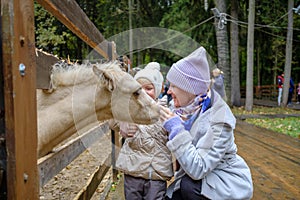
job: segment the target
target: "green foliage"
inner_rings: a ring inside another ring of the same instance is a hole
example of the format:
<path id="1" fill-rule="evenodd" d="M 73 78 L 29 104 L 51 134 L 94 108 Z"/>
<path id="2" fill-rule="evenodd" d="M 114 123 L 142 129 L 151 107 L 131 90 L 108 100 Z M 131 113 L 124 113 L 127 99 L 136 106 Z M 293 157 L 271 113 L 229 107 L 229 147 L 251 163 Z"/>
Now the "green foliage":
<path id="1" fill-rule="evenodd" d="M 300 135 L 300 128 L 299 124 L 300 122 L 300 118 L 298 117 L 289 117 L 287 118 L 283 118 L 271 119 L 267 118 L 261 119 L 246 119 L 246 122 L 262 127 L 281 133 L 294 137 L 298 138 Z"/>
<path id="2" fill-rule="evenodd" d="M 161 27 L 176 30 L 190 37 L 206 48 L 215 62 L 217 62 L 217 48 L 215 31 L 213 19 L 205 23 L 200 24 L 214 15 L 210 10 L 215 7 L 214 1 L 208 0 L 208 9 L 204 10 L 204 1 L 176 0 L 178 1 L 160 0 L 153 1 L 143 0 L 132 0 L 132 28 L 149 27 Z M 254 76 L 255 84 L 259 83 L 264 84 L 273 84 L 274 78 L 284 66 L 285 60 L 285 43 L 287 31 L 287 1 L 278 1 L 272 2 L 268 0 L 256 1 L 254 60 Z M 64 58 L 68 55 L 74 59 L 83 59 L 89 53 L 90 48 L 46 11 L 35 3 L 36 46 Z M 106 39 L 129 29 L 129 9 L 128 0 L 114 0 L 110 1 L 106 0 L 75 0 Z M 245 86 L 247 55 L 247 33 L 248 11 L 248 1 L 238 1 L 239 6 L 238 19 L 233 19 L 228 15 L 227 29 L 229 31 L 230 22 L 239 24 L 240 81 L 242 86 Z M 170 52 L 165 52 L 154 49 L 147 49 L 133 54 L 132 62 L 134 66 L 155 60 L 168 66 L 177 61 L 180 57 Z M 300 22 L 300 15 L 294 14 L 293 48 L 293 52 L 292 73 L 293 78 L 296 82 L 300 81 L 300 36 L 299 32 Z M 226 1 L 228 6 L 226 13 L 230 16 L 230 1 Z M 299 1 L 295 1 L 295 7 L 299 5 Z M 182 46 L 178 42 L 176 48 Z"/>
<path id="3" fill-rule="evenodd" d="M 202 24 L 202 22 L 213 16 L 212 15 L 212 12 L 209 10 L 215 6 L 211 0 L 207 12 L 204 8 L 204 1 L 194 1 L 192 2 L 188 0 L 180 0 L 173 3 L 170 7 L 167 12 L 165 12 L 163 17 L 159 25 L 162 27 L 179 31 L 192 38 L 201 45 L 205 47 L 212 56 L 213 60 L 216 61 L 216 52 L 215 48 L 216 44 L 215 30 L 214 28 L 213 19 L 207 22 Z M 169 58 L 173 59 L 174 63 L 178 57 L 174 57 L 170 56 Z"/>
<path id="4" fill-rule="evenodd" d="M 51 15 L 42 7 L 38 4 L 36 3 L 34 4 L 35 8 L 35 17 L 36 31 L 35 29 L 36 37 L 36 47 L 39 48 L 49 51 L 55 54 L 59 53 L 58 49 L 60 44 L 65 44 L 66 42 L 64 38 L 70 37 L 70 34 L 64 31 L 63 30 L 60 34 L 58 30 L 59 26 L 57 24 L 57 20 Z"/>
<path id="5" fill-rule="evenodd" d="M 265 128 L 275 131 L 280 133 L 289 135 L 293 137 L 299 137 L 300 133 L 300 117 L 287 117 L 285 118 L 252 118 L 248 118 L 247 117 L 246 122 Z M 237 107 L 232 108 L 232 112 L 236 115 L 252 115 L 255 114 L 262 115 L 291 114 L 300 114 L 300 111 L 293 110 L 293 109 L 278 107 L 272 107 L 254 106 L 252 112 L 247 111 L 242 107 L 237 108 Z"/>
<path id="6" fill-rule="evenodd" d="M 254 56 L 255 62 L 254 80 L 258 80 L 256 74 L 260 74 L 260 83 L 265 85 L 269 84 L 273 84 L 276 76 L 281 71 L 283 71 L 285 63 L 285 49 L 286 41 L 288 16 L 287 14 L 293 11 L 288 11 L 288 6 L 287 1 L 281 1 L 273 2 L 265 0 L 256 1 L 255 32 Z M 300 80 L 300 71 L 299 67 L 300 53 L 296 53 L 300 51 L 299 29 L 296 27 L 300 27 L 300 16 L 295 14 L 294 15 L 294 27 L 293 52 L 289 52 L 293 54 L 292 72 L 291 73 L 295 80 Z M 247 41 L 247 26 L 241 25 L 239 30 L 240 32 L 240 51 L 246 52 L 241 55 L 241 81 L 243 86 L 244 80 L 247 57 L 246 53 Z M 247 22 L 248 6 L 244 1 L 239 1 L 240 6 L 239 19 L 240 21 Z M 261 65 L 261 70 L 258 72 L 257 65 Z M 295 2 L 295 7 L 299 5 L 299 2 Z"/>
<path id="7" fill-rule="evenodd" d="M 246 111 L 244 107 L 234 107 L 233 106 L 232 111 L 235 115 L 239 115 L 256 114 L 285 114 L 300 113 L 299 111 L 292 110 L 287 108 L 277 107 L 269 107 L 257 106 L 253 106 L 253 108 L 252 112 Z"/>

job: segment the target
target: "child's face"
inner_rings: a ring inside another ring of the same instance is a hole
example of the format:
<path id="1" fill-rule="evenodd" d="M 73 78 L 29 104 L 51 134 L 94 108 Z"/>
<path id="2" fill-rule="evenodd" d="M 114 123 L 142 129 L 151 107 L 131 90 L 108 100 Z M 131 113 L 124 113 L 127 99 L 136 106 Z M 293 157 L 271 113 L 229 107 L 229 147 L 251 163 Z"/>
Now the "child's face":
<path id="1" fill-rule="evenodd" d="M 143 84 L 142 87 L 151 98 L 155 99 L 155 88 L 153 84 L 151 83 L 147 84 Z"/>

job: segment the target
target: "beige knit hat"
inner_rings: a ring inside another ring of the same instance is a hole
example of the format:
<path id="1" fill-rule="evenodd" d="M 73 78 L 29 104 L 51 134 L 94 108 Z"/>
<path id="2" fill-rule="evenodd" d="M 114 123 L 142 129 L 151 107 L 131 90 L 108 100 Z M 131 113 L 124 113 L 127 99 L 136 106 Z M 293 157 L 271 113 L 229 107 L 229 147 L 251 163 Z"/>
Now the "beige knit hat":
<path id="1" fill-rule="evenodd" d="M 148 80 L 154 85 L 155 89 L 156 98 L 158 98 L 158 97 L 161 92 L 163 81 L 163 77 L 160 71 L 160 64 L 156 62 L 151 62 L 147 64 L 145 68 L 137 72 L 137 73 L 134 77 L 135 80 L 137 80 L 141 78 L 144 78 Z"/>

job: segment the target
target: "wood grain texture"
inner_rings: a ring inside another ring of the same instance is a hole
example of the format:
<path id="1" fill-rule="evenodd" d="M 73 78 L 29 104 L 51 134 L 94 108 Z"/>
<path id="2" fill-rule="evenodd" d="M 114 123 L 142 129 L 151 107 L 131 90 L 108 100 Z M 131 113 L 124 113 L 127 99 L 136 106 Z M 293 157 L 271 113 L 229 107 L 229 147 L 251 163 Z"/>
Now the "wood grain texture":
<path id="1" fill-rule="evenodd" d="M 4 77 L 5 118 L 5 128 L 7 151 L 7 171 L 8 199 L 38 199 L 39 195 L 37 163 L 37 124 L 36 101 L 36 92 L 35 87 L 36 75 L 35 52 L 34 29 L 34 8 L 32 0 L 4 0 L 1 2 L 2 18 L 3 67 Z M 19 71 L 19 66 L 22 62 L 26 66 L 25 73 L 23 77 Z"/>

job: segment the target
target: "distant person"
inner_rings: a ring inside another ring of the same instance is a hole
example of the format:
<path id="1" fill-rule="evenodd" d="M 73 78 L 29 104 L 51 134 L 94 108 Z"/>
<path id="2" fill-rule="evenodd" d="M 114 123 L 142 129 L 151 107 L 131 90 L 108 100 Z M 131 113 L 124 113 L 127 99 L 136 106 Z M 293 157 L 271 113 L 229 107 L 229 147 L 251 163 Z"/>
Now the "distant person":
<path id="1" fill-rule="evenodd" d="M 278 106 L 282 105 L 281 104 L 282 93 L 284 80 L 284 73 L 280 74 L 282 75 L 278 75 L 277 79 L 278 87 Z"/>
<path id="2" fill-rule="evenodd" d="M 223 70 L 222 72 L 219 68 L 215 68 L 212 72 L 213 77 L 212 78 L 212 89 L 213 89 L 225 100 L 226 100 L 225 89 L 224 85 L 224 81 Z"/>
<path id="3" fill-rule="evenodd" d="M 290 83 L 289 87 L 288 100 L 287 105 L 291 105 L 292 103 L 292 99 L 294 91 L 295 86 L 294 85 L 293 79 L 291 77 L 290 79 Z"/>
<path id="4" fill-rule="evenodd" d="M 131 68 L 131 62 L 129 58 L 125 55 L 123 57 L 123 61 L 126 66 L 126 72 L 130 72 Z"/>
<path id="5" fill-rule="evenodd" d="M 116 59 L 119 61 L 121 69 L 126 72 L 130 72 L 131 70 L 130 66 L 131 64 L 130 59 L 125 55 L 123 56 L 121 56 Z"/>
<path id="6" fill-rule="evenodd" d="M 297 88 L 297 104 L 299 104 L 300 102 L 300 83 L 299 81 Z"/>
<path id="7" fill-rule="evenodd" d="M 166 92 L 169 90 L 169 85 L 171 84 L 167 81 L 166 81 L 163 88 L 162 93 L 160 95 L 160 99 L 166 99 L 166 105 L 170 105 L 169 104 L 172 99 L 172 96 Z"/>

